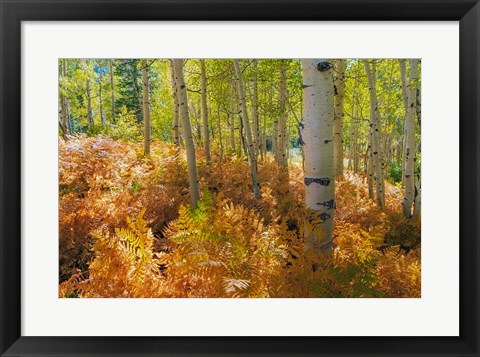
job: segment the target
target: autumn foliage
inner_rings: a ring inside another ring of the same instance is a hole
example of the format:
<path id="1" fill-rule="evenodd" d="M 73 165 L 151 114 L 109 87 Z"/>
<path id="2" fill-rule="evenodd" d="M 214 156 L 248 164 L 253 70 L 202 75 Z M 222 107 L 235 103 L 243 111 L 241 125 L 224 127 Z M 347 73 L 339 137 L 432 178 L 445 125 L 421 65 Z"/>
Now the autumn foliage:
<path id="1" fill-rule="evenodd" d="M 78 136 L 67 141 L 60 141 L 59 199 L 60 297 L 420 297 L 420 221 L 402 219 L 401 213 L 401 190 L 391 184 L 386 184 L 386 208 L 382 210 L 369 198 L 364 177 L 346 171 L 345 180 L 336 181 L 336 199 L 334 249 L 330 256 L 321 256 L 305 248 L 303 240 L 304 195 L 303 172 L 301 167 L 290 165 L 288 174 L 268 157 L 258 164 L 262 198 L 256 199 L 252 192 L 248 163 L 244 158 L 226 155 L 221 159 L 214 155 L 208 167 L 200 154 L 198 165 L 202 198 L 196 211 L 190 208 L 185 154 L 172 145 L 153 141 L 150 156 L 143 156 L 141 144 L 113 140 L 103 136 L 91 137 Z"/>

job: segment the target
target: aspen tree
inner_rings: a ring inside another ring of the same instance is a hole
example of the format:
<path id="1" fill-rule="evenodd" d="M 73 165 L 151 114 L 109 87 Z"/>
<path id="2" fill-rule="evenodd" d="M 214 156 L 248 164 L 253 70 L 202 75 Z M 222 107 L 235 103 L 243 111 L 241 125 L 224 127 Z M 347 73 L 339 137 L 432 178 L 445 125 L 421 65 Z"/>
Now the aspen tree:
<path id="1" fill-rule="evenodd" d="M 351 109 L 352 110 L 351 129 L 350 144 L 349 163 L 350 166 L 350 161 L 353 161 L 353 170 L 356 174 L 358 171 L 358 128 L 357 107 L 358 85 L 358 69 L 354 80 Z M 359 67 L 357 65 L 357 70 Z"/>
<path id="2" fill-rule="evenodd" d="M 85 64 L 86 82 L 86 86 L 87 106 L 87 115 L 88 123 L 89 127 L 94 125 L 94 121 L 92 105 L 91 97 L 90 76 L 90 65 L 88 61 L 89 60 L 85 60 Z"/>
<path id="3" fill-rule="evenodd" d="M 87 78 L 86 83 L 87 103 L 87 114 L 88 122 L 89 126 L 93 126 L 94 124 L 93 112 L 92 108 L 91 93 L 90 80 L 91 79 Z"/>
<path id="4" fill-rule="evenodd" d="M 409 60 L 410 71 L 409 69 L 409 77 L 407 83 L 407 89 L 408 109 L 405 122 L 405 136 L 406 142 L 404 155 L 405 159 L 405 169 L 404 173 L 405 183 L 405 188 L 404 199 L 402 203 L 403 207 L 403 216 L 407 218 L 412 218 L 412 207 L 414 203 L 415 195 L 415 160 L 416 154 L 415 131 L 415 124 L 416 106 L 417 98 L 416 94 L 418 77 L 418 70 L 419 60 Z"/>
<path id="5" fill-rule="evenodd" d="M 191 204 L 193 208 L 197 208 L 197 203 L 200 197 L 196 161 L 196 157 L 193 136 L 189 116 L 187 90 L 184 80 L 183 67 L 183 59 L 173 59 L 174 74 L 175 82 L 175 89 L 177 93 L 179 104 L 179 113 L 182 124 L 183 136 L 186 150 L 189 181 L 189 187 L 191 198 Z"/>
<path id="6" fill-rule="evenodd" d="M 306 217 L 304 235 L 308 246 L 322 252 L 328 252 L 332 250 L 333 230 L 333 219 L 335 206 L 333 146 L 334 98 L 333 63 L 331 59 L 302 59 L 302 66 L 304 97 L 304 117 L 300 125 L 300 130 L 303 142 L 303 150 L 305 154 L 305 204 L 310 213 Z"/>
<path id="7" fill-rule="evenodd" d="M 253 146 L 253 142 L 249 124 L 247 107 L 245 99 L 245 91 L 243 82 L 243 78 L 238 59 L 233 60 L 235 70 L 237 77 L 238 92 L 239 96 L 241 111 L 241 116 L 243 119 L 243 124 L 245 129 L 246 149 L 250 165 L 253 189 L 253 192 L 256 198 L 261 198 L 259 179 L 258 178 L 257 163 L 257 159 L 254 153 Z"/>
<path id="8" fill-rule="evenodd" d="M 234 98 L 235 92 L 233 86 L 232 88 L 232 92 L 230 96 L 229 107 L 229 118 L 230 138 L 230 145 L 234 154 L 236 152 L 235 137 L 235 125 L 234 104 Z"/>
<path id="9" fill-rule="evenodd" d="M 253 139 L 253 145 L 254 153 L 255 157 L 258 157 L 259 151 L 259 124 L 258 101 L 257 75 L 258 68 L 256 58 L 253 62 L 253 71 L 254 75 L 253 79 L 252 98 L 252 117 Z"/>
<path id="10" fill-rule="evenodd" d="M 142 105 L 143 109 L 144 131 L 144 154 L 149 156 L 150 152 L 150 110 L 149 89 L 148 66 L 146 58 L 141 61 L 142 65 L 142 72 L 143 94 Z"/>
<path id="11" fill-rule="evenodd" d="M 69 110 L 68 105 L 68 100 L 65 92 L 65 88 L 61 88 L 60 93 L 60 98 L 61 112 L 62 116 L 61 119 L 63 131 L 63 136 L 65 140 L 68 134 L 70 134 Z M 65 81 L 67 77 L 67 64 L 66 59 L 62 59 L 61 63 L 60 72 L 61 77 Z"/>
<path id="12" fill-rule="evenodd" d="M 113 65 L 113 61 L 111 58 L 109 61 L 110 76 L 111 96 L 111 113 L 112 119 L 111 117 L 112 122 L 115 122 L 115 114 L 116 116 L 115 109 L 115 93 L 114 78 Z"/>
<path id="13" fill-rule="evenodd" d="M 407 84 L 406 63 L 406 59 L 399 59 L 400 74 L 401 82 L 401 87 L 403 96 L 404 112 L 405 110 L 404 119 L 405 122 L 408 110 L 408 103 Z M 406 143 L 405 124 L 404 128 L 402 140 L 402 188 L 406 187 L 405 186 L 405 178 L 404 174 L 405 170 L 405 157 Z"/>
<path id="14" fill-rule="evenodd" d="M 103 76 L 101 66 L 102 65 L 100 61 L 99 61 L 98 65 L 100 66 L 99 77 L 98 82 L 99 80 L 99 109 L 101 122 L 102 126 L 106 126 L 105 115 L 104 117 L 103 106 L 102 87 L 102 82 Z"/>
<path id="15" fill-rule="evenodd" d="M 205 157 L 207 165 L 211 163 L 210 150 L 210 139 L 208 121 L 207 93 L 207 84 L 206 77 L 205 60 L 200 58 L 201 83 L 201 111 L 203 131 L 204 139 L 204 143 Z"/>
<path id="16" fill-rule="evenodd" d="M 288 151 L 286 150 L 287 136 L 287 113 L 286 109 L 287 93 L 287 82 L 286 84 L 287 76 L 287 64 L 286 60 L 281 60 L 280 72 L 279 87 L 279 93 L 278 104 L 280 112 L 280 116 L 277 122 L 277 138 L 275 150 L 276 154 L 275 156 L 278 163 L 281 168 L 288 169 Z"/>
<path id="17" fill-rule="evenodd" d="M 370 126 L 371 148 L 370 154 L 372 155 L 373 170 L 376 190 L 376 201 L 379 207 L 383 208 L 385 205 L 384 180 L 383 174 L 382 155 L 380 141 L 380 128 L 378 106 L 376 91 L 376 63 L 374 59 L 371 69 L 368 60 L 363 60 L 368 80 L 370 99 Z"/>
<path id="18" fill-rule="evenodd" d="M 173 114 L 174 114 L 173 121 L 173 137 L 174 145 L 178 147 L 179 149 L 180 145 L 179 122 L 179 107 L 177 91 L 175 83 L 174 69 L 173 64 L 173 60 L 171 60 L 171 76 L 172 92 L 174 109 Z"/>
<path id="19" fill-rule="evenodd" d="M 334 155 L 335 177 L 339 178 L 343 178 L 343 131 L 344 109 L 345 87 L 345 71 L 346 63 L 344 59 L 339 59 L 335 61 L 335 68 L 336 72 L 335 79 L 335 108 L 334 131 Z"/>

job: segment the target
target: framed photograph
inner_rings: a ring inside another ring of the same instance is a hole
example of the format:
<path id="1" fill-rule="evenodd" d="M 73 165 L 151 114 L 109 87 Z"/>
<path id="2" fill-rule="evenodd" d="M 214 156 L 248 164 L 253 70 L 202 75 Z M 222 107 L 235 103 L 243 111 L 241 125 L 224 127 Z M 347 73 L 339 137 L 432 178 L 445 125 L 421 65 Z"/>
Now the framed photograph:
<path id="1" fill-rule="evenodd" d="M 386 1 L 206 1 L 17 1 L 1 0 L 1 63 L 0 356 L 95 355 L 219 355 L 420 356 L 425 355 L 480 356 L 478 214 L 480 6 L 476 0 Z"/>

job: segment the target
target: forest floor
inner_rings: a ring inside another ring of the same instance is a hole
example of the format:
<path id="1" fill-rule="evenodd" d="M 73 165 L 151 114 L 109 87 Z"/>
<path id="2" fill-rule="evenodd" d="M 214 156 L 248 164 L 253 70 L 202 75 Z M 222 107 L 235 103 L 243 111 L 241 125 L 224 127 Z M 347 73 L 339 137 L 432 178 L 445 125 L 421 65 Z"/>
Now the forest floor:
<path id="1" fill-rule="evenodd" d="M 256 199 L 251 191 L 250 171 L 246 159 L 225 153 L 221 159 L 214 151 L 211 164 L 207 165 L 200 148 L 196 154 L 202 199 L 197 210 L 191 210 L 185 155 L 172 145 L 153 141 L 150 156 L 144 157 L 142 145 L 108 138 L 79 136 L 59 143 L 60 256 L 59 261 L 59 297 L 420 297 L 421 276 L 420 221 L 402 219 L 401 211 L 402 192 L 398 187 L 386 182 L 386 207 L 381 211 L 369 197 L 364 176 L 347 171 L 344 180 L 335 182 L 336 200 L 333 256 L 318 258 L 326 260 L 319 270 L 311 270 L 312 252 L 305 250 L 302 238 L 304 207 L 304 188 L 301 162 L 290 165 L 288 174 L 282 172 L 269 156 L 258 164 L 262 198 Z"/>

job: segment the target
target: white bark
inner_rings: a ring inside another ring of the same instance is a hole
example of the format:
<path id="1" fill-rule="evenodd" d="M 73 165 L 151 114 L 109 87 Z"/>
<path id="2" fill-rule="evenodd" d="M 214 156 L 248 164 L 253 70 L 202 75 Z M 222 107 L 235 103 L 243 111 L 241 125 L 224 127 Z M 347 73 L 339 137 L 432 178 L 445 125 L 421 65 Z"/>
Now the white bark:
<path id="1" fill-rule="evenodd" d="M 253 62 L 253 67 L 254 75 L 253 82 L 252 105 L 252 115 L 253 137 L 253 145 L 254 153 L 255 157 L 258 157 L 259 151 L 259 124 L 258 103 L 258 99 L 257 76 L 257 62 L 256 58 Z"/>
<path id="2" fill-rule="evenodd" d="M 406 124 L 405 126 L 408 109 L 408 101 L 407 84 L 406 63 L 406 59 L 400 59 L 399 62 L 401 82 L 402 92 L 403 96 L 404 112 L 405 110 L 404 119 L 404 128 L 402 140 L 402 188 L 406 187 L 405 186 L 405 178 L 404 174 L 405 170 L 405 160 L 406 140 L 406 136 L 405 132 Z"/>
<path id="3" fill-rule="evenodd" d="M 114 79 L 113 64 L 113 60 L 111 59 L 109 60 L 110 74 L 111 96 L 111 114 L 112 118 L 111 119 L 114 124 L 115 121 L 115 94 Z"/>
<path id="4" fill-rule="evenodd" d="M 70 124 L 69 119 L 69 109 L 68 100 L 66 96 L 66 88 L 61 88 L 60 95 L 60 100 L 62 116 L 62 120 L 64 133 L 64 137 L 66 140 L 68 134 L 72 133 L 71 132 Z M 61 64 L 62 62 L 61 69 L 61 73 L 60 73 L 64 81 L 64 83 L 67 77 L 67 63 L 66 59 L 62 59 Z"/>
<path id="5" fill-rule="evenodd" d="M 257 163 L 257 159 L 255 155 L 253 147 L 253 143 L 248 116 L 248 112 L 246 103 L 245 98 L 245 91 L 244 87 L 242 74 L 239 63 L 238 58 L 233 60 L 235 71 L 237 76 L 237 80 L 240 104 L 241 108 L 241 114 L 243 118 L 243 122 L 245 130 L 246 145 L 246 149 L 249 160 L 251 171 L 252 182 L 253 188 L 253 192 L 256 198 L 261 198 L 259 179 L 258 178 Z"/>
<path id="6" fill-rule="evenodd" d="M 332 249 L 333 230 L 333 220 L 335 204 L 333 146 L 334 98 L 333 63 L 331 59 L 302 59 L 302 66 L 304 93 L 304 99 L 303 122 L 300 127 L 302 138 L 304 143 L 303 148 L 305 156 L 305 205 L 310 212 L 305 221 L 305 236 L 308 246 L 326 253 Z"/>
<path id="7" fill-rule="evenodd" d="M 344 169 L 343 160 L 343 131 L 344 109 L 345 87 L 345 71 L 346 63 L 344 59 L 338 59 L 335 64 L 336 69 L 335 82 L 336 93 L 335 100 L 335 109 L 334 132 L 334 157 L 335 177 L 342 178 Z"/>
<path id="8" fill-rule="evenodd" d="M 385 205 L 384 180 L 383 174 L 382 155 L 380 141 L 381 134 L 380 129 L 378 105 L 376 93 L 376 68 L 375 61 L 373 61 L 371 69 L 368 60 L 364 60 L 364 64 L 368 79 L 370 98 L 370 122 L 371 148 L 370 154 L 371 153 L 373 160 L 373 168 L 376 190 L 376 200 L 379 207 L 383 208 Z"/>
<path id="9" fill-rule="evenodd" d="M 279 85 L 279 97 L 278 101 L 279 105 L 280 115 L 279 119 L 277 123 L 277 128 L 276 155 L 277 161 L 280 167 L 287 169 L 288 167 L 288 151 L 286 150 L 287 138 L 287 113 L 286 109 L 287 95 L 287 64 L 286 60 L 281 60 L 280 74 Z"/>
<path id="10" fill-rule="evenodd" d="M 206 77 L 205 60 L 200 58 L 201 82 L 201 110 L 202 122 L 204 138 L 204 146 L 206 163 L 210 164 L 211 160 L 210 153 L 210 141 L 208 123 L 208 119 L 207 96 L 207 84 Z"/>
<path id="11" fill-rule="evenodd" d="M 178 91 L 176 88 L 175 81 L 174 68 L 173 61 L 171 61 L 171 78 L 173 102 L 174 107 L 173 118 L 173 141 L 175 146 L 180 147 L 179 121 L 179 112 L 178 95 Z"/>
<path id="12" fill-rule="evenodd" d="M 403 213 L 404 217 L 409 218 L 412 216 L 412 207 L 414 203 L 415 195 L 415 160 L 416 154 L 415 131 L 416 104 L 417 98 L 416 94 L 418 77 L 418 60 L 409 60 L 410 69 L 407 87 L 408 105 L 408 109 L 405 122 L 405 142 L 406 142 L 404 155 L 405 157 L 405 170 L 404 174 L 405 184 L 405 191 L 403 203 Z"/>
<path id="13" fill-rule="evenodd" d="M 88 124 L 89 126 L 93 126 L 94 124 L 93 112 L 92 108 L 91 93 L 90 80 L 91 79 L 87 78 L 86 83 L 87 103 L 87 112 Z"/>
<path id="14" fill-rule="evenodd" d="M 188 100 L 186 86 L 184 81 L 183 66 L 183 59 L 173 59 L 174 74 L 175 80 L 175 86 L 177 93 L 179 104 L 179 112 L 182 123 L 182 127 L 187 157 L 188 172 L 189 180 L 189 187 L 191 198 L 191 203 L 193 208 L 197 208 L 197 203 L 200 197 L 196 161 L 196 157 L 193 137 L 188 109 Z"/>
<path id="15" fill-rule="evenodd" d="M 235 91 L 233 87 L 232 89 L 229 104 L 229 118 L 230 138 L 230 144 L 233 153 L 236 153 L 235 136 L 235 128 L 234 101 Z"/>

